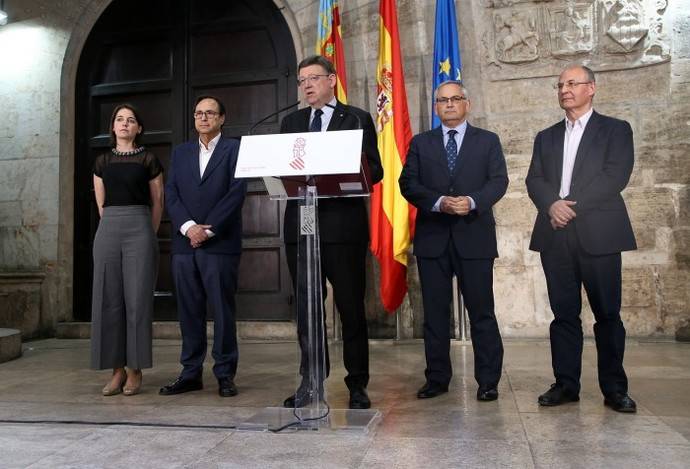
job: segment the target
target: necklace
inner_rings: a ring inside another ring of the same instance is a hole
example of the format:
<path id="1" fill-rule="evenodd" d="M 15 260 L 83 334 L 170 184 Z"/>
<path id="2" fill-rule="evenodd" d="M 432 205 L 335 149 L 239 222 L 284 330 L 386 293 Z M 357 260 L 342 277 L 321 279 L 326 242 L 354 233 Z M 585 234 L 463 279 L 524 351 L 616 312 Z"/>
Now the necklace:
<path id="1" fill-rule="evenodd" d="M 115 148 L 111 149 L 112 153 L 117 156 L 131 156 L 139 153 L 143 151 L 144 151 L 144 145 L 129 151 L 119 151 Z"/>

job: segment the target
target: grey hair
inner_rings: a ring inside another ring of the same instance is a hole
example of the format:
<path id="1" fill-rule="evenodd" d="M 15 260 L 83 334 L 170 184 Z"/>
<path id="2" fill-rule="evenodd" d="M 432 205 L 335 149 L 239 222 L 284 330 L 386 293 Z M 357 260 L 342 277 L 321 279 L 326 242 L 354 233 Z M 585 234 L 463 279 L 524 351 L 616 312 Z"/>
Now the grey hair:
<path id="1" fill-rule="evenodd" d="M 463 84 L 462 81 L 456 80 L 446 80 L 439 84 L 434 93 L 434 101 L 436 100 L 438 93 L 439 90 L 443 87 L 447 85 L 456 85 L 460 87 L 463 94 L 465 98 L 469 100 L 469 94 L 466 88 Z"/>
<path id="2" fill-rule="evenodd" d="M 571 64 L 567 66 L 562 71 L 577 69 L 583 70 L 586 73 L 588 82 L 596 83 L 594 71 L 588 67 L 584 65 L 578 64 L 574 63 L 576 64 Z"/>

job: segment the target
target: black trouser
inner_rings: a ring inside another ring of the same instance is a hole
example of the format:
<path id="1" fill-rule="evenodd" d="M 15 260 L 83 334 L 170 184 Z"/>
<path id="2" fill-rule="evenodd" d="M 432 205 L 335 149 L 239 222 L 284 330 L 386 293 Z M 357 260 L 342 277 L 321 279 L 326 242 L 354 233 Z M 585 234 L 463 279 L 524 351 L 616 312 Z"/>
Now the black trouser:
<path id="1" fill-rule="evenodd" d="M 348 373 L 344 380 L 349 388 L 367 386 L 369 378 L 368 333 L 364 303 L 366 280 L 366 263 L 367 245 L 363 243 L 355 244 L 334 244 L 320 243 L 321 257 L 322 289 L 325 298 L 326 278 L 332 284 L 335 303 L 342 323 L 343 352 L 344 365 Z M 303 302 L 298 300 L 298 334 L 301 352 L 300 375 L 307 377 L 309 366 L 307 348 L 307 332 L 306 309 Z M 298 293 L 297 276 L 297 244 L 286 244 L 286 256 L 293 283 L 293 290 Z M 327 345 L 325 351 L 325 376 L 328 376 L 330 365 Z M 300 286 L 302 292 L 306 286 Z"/>
<path id="2" fill-rule="evenodd" d="M 237 277 L 240 255 L 206 253 L 205 249 L 199 248 L 192 254 L 172 254 L 172 270 L 176 291 L 178 313 L 182 338 L 182 348 L 180 361 L 183 366 L 181 376 L 185 379 L 201 379 L 207 348 L 206 324 L 207 320 L 207 303 L 213 308 L 214 322 L 214 339 L 212 353 L 214 360 L 213 372 L 218 379 L 227 377 L 234 378 L 238 363 L 238 351 L 235 315 L 235 294 L 237 287 Z"/>
<path id="3" fill-rule="evenodd" d="M 600 389 L 606 397 L 618 392 L 627 394 L 627 379 L 623 366 L 623 361 L 626 333 L 620 316 L 621 298 L 621 253 L 595 256 L 588 254 L 579 246 L 575 226 L 571 223 L 567 228 L 558 230 L 554 235 L 553 243 L 548 250 L 541 253 L 541 259 L 546 279 L 550 303 L 554 318 L 550 326 L 550 335 L 553 371 L 557 382 L 579 394 L 583 340 L 583 334 L 580 316 L 582 303 L 580 289 L 584 286 L 595 319 L 594 330 L 598 359 L 598 373 Z"/>
<path id="4" fill-rule="evenodd" d="M 452 278 L 454 274 L 458 277 L 460 288 L 469 316 L 475 365 L 475 379 L 481 388 L 492 388 L 497 386 L 501 376 L 503 353 L 503 346 L 494 311 L 493 284 L 493 259 L 461 259 L 450 241 L 443 255 L 436 258 L 417 258 L 424 308 L 424 340 L 427 366 L 425 372 L 427 380 L 441 384 L 448 384 L 452 375 L 450 352 L 450 320 L 452 296 Z"/>

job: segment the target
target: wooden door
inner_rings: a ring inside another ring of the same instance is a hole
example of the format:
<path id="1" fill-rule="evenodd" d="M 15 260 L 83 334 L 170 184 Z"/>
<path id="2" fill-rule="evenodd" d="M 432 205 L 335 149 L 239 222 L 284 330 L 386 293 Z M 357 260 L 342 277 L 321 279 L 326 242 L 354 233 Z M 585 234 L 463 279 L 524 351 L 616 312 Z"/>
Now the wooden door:
<path id="1" fill-rule="evenodd" d="M 91 32 L 81 56 L 77 81 L 76 150 L 75 173 L 74 310 L 76 319 L 89 321 L 92 274 L 92 244 L 98 221 L 91 180 L 95 155 L 108 150 L 109 121 L 112 110 L 118 103 L 129 102 L 138 107 L 145 125 L 143 144 L 156 154 L 167 169 L 172 147 L 196 136 L 192 115 L 195 98 L 202 94 L 215 94 L 226 104 L 227 113 L 223 135 L 239 138 L 260 118 L 298 99 L 295 81 L 296 58 L 292 39 L 284 19 L 271 0 L 146 0 L 115 0 L 105 11 Z M 243 251 L 239 274 L 238 319 L 255 320 L 287 320 L 291 318 L 292 294 L 282 240 L 282 204 L 268 200 L 259 181 L 250 181 L 248 194 L 243 210 Z M 165 213 L 159 231 L 160 261 L 155 304 L 155 319 L 176 319 L 174 292 L 170 269 L 171 222 Z M 279 117 L 260 126 L 254 133 L 278 132 Z"/>

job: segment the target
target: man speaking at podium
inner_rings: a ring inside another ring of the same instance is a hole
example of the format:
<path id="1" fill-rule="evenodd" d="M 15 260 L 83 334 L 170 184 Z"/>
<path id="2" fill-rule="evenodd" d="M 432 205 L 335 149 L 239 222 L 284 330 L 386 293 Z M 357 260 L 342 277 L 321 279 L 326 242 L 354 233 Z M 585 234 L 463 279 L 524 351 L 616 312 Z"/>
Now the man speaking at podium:
<path id="1" fill-rule="evenodd" d="M 349 407 L 355 409 L 365 409 L 371 406 L 366 390 L 369 378 L 368 335 L 364 303 L 365 291 L 365 263 L 369 241 L 368 217 L 364 199 L 359 197 L 344 198 L 320 199 L 318 205 L 322 283 L 322 291 L 326 292 L 325 279 L 329 280 L 333 288 L 335 303 L 340 315 L 342 326 L 344 365 L 347 371 L 345 381 L 350 393 Z M 366 155 L 373 184 L 379 182 L 384 176 L 377 145 L 376 133 L 371 116 L 364 110 L 341 103 L 335 97 L 336 71 L 332 63 L 321 56 L 312 56 L 302 60 L 298 66 L 298 84 L 304 99 L 310 106 L 287 115 L 281 122 L 281 133 L 363 129 L 362 152 Z M 297 247 L 299 206 L 296 201 L 288 201 L 284 221 L 284 236 L 287 260 L 295 292 L 297 292 Z M 307 404 L 308 382 L 308 368 L 306 312 L 298 306 L 298 333 L 301 352 L 300 372 L 303 381 L 295 393 L 284 401 L 284 407 L 301 407 Z M 329 365 L 328 350 L 326 346 L 326 373 L 328 377 Z"/>

